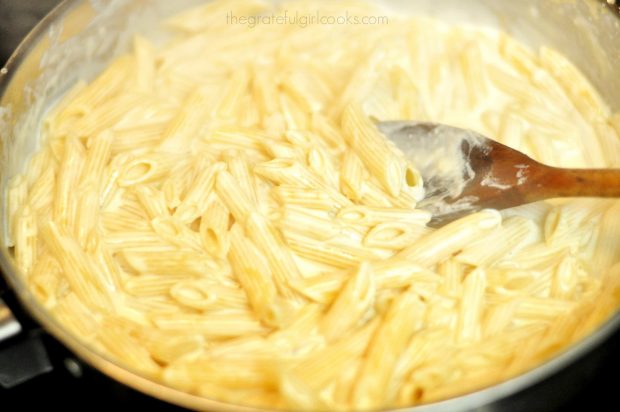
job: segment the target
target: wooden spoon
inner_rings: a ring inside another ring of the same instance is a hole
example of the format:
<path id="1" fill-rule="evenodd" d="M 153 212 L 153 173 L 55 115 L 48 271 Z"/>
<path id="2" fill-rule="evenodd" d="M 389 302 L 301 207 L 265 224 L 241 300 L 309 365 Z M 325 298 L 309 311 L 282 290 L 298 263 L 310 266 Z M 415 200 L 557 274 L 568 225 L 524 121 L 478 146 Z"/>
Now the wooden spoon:
<path id="1" fill-rule="evenodd" d="M 377 125 L 380 131 L 400 149 L 420 172 L 424 182 L 426 194 L 419 207 L 430 211 L 433 215 L 430 226 L 439 227 L 467 214 L 486 208 L 503 209 L 546 199 L 562 197 L 620 197 L 620 169 L 569 169 L 552 167 L 540 163 L 518 151 L 472 131 L 440 124 L 412 122 L 382 122 Z"/>

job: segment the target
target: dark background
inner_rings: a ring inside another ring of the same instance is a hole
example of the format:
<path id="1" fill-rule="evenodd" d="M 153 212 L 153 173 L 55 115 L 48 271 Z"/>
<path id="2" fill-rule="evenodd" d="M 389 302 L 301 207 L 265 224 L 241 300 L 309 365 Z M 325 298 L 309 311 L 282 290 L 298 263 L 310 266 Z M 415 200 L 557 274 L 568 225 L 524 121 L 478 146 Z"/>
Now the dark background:
<path id="1" fill-rule="evenodd" d="M 21 40 L 40 19 L 56 5 L 61 2 L 58 0 L 0 0 L 0 65 L 2 67 L 12 52 L 17 46 Z"/>
<path id="2" fill-rule="evenodd" d="M 28 357 L 20 353 L 25 343 L 44 343 L 54 370 L 11 389 L 0 388 L 0 410 L 8 412 L 24 410 L 44 405 L 48 408 L 70 411 L 93 410 L 109 410 L 113 408 L 143 408 L 148 411 L 182 411 L 180 409 L 144 396 L 113 381 L 79 362 L 61 345 L 22 315 L 27 333 L 8 342 L 0 342 L 0 376 L 11 368 L 26 368 L 31 366 Z M 620 387 L 618 371 L 620 366 L 620 339 L 617 333 L 608 344 L 608 351 L 601 370 L 593 372 L 594 363 L 585 361 L 575 373 L 585 375 L 585 384 L 558 387 L 555 395 L 565 400 L 562 407 L 548 410 L 609 411 L 620 410 L 618 394 Z M 60 1 L 56 0 L 0 0 L 0 66 L 3 66 L 20 41 L 37 22 Z M 0 294 L 6 289 L 0 277 Z M 11 301 L 10 296 L 5 293 L 3 297 Z M 525 405 L 521 410 L 531 410 Z M 544 404 L 544 399 L 539 400 Z"/>

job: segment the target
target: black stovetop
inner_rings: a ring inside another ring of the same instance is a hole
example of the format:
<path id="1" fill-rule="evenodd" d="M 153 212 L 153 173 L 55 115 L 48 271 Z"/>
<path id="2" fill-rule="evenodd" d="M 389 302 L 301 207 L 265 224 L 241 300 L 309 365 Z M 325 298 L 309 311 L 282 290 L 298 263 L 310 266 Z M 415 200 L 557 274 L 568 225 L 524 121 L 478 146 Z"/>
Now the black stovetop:
<path id="1" fill-rule="evenodd" d="M 0 0 L 0 67 L 2 67 L 12 52 L 17 46 L 21 40 L 41 18 L 60 2 L 60 0 Z"/>
<path id="2" fill-rule="evenodd" d="M 182 412 L 186 410 L 142 394 L 114 381 L 79 361 L 66 349 L 54 339 L 40 330 L 32 330 L 30 334 L 42 338 L 53 365 L 53 370 L 8 390 L 0 388 L 0 410 L 7 412 L 28 411 L 43 404 L 50 410 L 76 411 L 99 410 L 110 411 L 119 407 L 123 410 L 134 408 L 139 411 L 160 412 Z M 620 351 L 616 349 L 616 354 L 608 358 L 601 370 L 594 375 L 584 387 L 561 387 L 564 406 L 557 408 L 542 408 L 547 412 L 580 411 L 618 411 L 618 372 L 620 365 Z M 613 345 L 620 350 L 620 333 L 616 334 Z M 3 343 L 0 347 L 0 357 L 7 346 Z M 501 410 L 483 409 L 488 412 L 500 412 Z M 18 363 L 28 361 L 24 359 L 15 359 Z M 529 411 L 525 408 L 516 410 Z"/>

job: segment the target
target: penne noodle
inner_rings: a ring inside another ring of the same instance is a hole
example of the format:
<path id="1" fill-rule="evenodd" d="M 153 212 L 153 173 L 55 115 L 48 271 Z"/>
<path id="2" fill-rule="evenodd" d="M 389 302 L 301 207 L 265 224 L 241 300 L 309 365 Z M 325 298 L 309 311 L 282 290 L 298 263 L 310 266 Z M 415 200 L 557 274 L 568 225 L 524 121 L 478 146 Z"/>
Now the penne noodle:
<path id="1" fill-rule="evenodd" d="M 351 358 L 355 358 L 364 354 L 371 342 L 372 336 L 378 333 L 378 321 L 375 320 L 368 323 L 355 331 L 349 339 L 343 339 L 315 353 L 295 366 L 293 373 L 300 377 L 303 381 L 308 382 L 315 388 L 319 389 L 323 387 L 340 371 L 343 366 L 347 364 Z"/>
<path id="2" fill-rule="evenodd" d="M 290 233 L 294 233 L 303 236 L 321 241 L 330 239 L 338 235 L 343 231 L 343 227 L 336 221 L 322 214 L 308 212 L 303 208 L 292 206 L 284 207 L 281 217 L 281 229 L 285 237 Z"/>
<path id="3" fill-rule="evenodd" d="M 138 199 L 150 219 L 154 219 L 161 217 L 169 216 L 170 212 L 167 205 L 164 193 L 160 190 L 158 190 L 151 186 L 145 185 L 138 185 L 133 188 Z"/>
<path id="4" fill-rule="evenodd" d="M 99 198 L 99 194 L 96 190 L 93 184 L 89 184 L 77 190 L 78 200 L 76 207 L 76 217 L 74 233 L 78 242 L 83 246 L 84 246 L 88 237 L 99 225 L 99 217 L 100 211 Z"/>
<path id="5" fill-rule="evenodd" d="M 341 209 L 338 213 L 337 218 L 344 222 L 357 225 L 374 226 L 383 223 L 390 223 L 396 221 L 416 225 L 423 226 L 430 221 L 431 217 L 430 212 L 423 210 L 413 210 L 389 208 L 361 206 L 349 206 Z"/>
<path id="6" fill-rule="evenodd" d="M 251 241 L 245 237 L 243 230 L 237 223 L 231 230 L 231 238 L 230 259 L 238 280 L 245 292 L 252 307 L 256 312 L 261 320 L 269 325 L 278 326 L 281 321 L 282 315 L 277 298 L 278 292 L 278 288 L 268 263 Z"/>
<path id="7" fill-rule="evenodd" d="M 249 216 L 255 209 L 247 195 L 240 187 L 237 180 L 227 171 L 221 171 L 217 173 L 215 184 L 215 190 L 217 194 L 222 201 L 225 207 L 229 210 L 235 221 L 243 224 Z"/>
<path id="8" fill-rule="evenodd" d="M 209 204 L 200 220 L 199 232 L 202 245 L 207 252 L 218 258 L 224 258 L 228 253 L 230 245 L 230 238 L 229 229 L 230 213 L 226 207 L 215 196 Z"/>
<path id="9" fill-rule="evenodd" d="M 346 269 L 356 265 L 359 261 L 364 259 L 373 260 L 378 258 L 377 252 L 352 245 L 339 245 L 335 243 L 326 241 L 316 240 L 292 233 L 287 236 L 286 240 L 289 247 L 298 255 L 307 259 L 325 264 L 337 268 Z"/>
<path id="10" fill-rule="evenodd" d="M 264 69 L 256 67 L 254 71 L 255 71 L 254 81 L 252 83 L 252 90 L 255 100 L 260 107 L 261 113 L 265 113 L 266 115 L 270 115 L 278 111 L 279 107 L 279 104 L 277 96 L 277 85 L 269 75 L 268 71 Z"/>
<path id="11" fill-rule="evenodd" d="M 256 206 L 258 205 L 257 184 L 247 157 L 243 151 L 231 151 L 225 154 L 228 170 L 234 178 L 238 181 L 240 186 L 245 193 L 247 198 L 251 204 Z"/>
<path id="12" fill-rule="evenodd" d="M 316 146 L 308 149 L 307 160 L 309 168 L 316 174 L 322 177 L 325 184 L 336 189 L 338 186 L 338 180 L 336 171 L 333 164 L 333 160 L 327 150 L 320 146 Z"/>
<path id="13" fill-rule="evenodd" d="M 312 113 L 312 128 L 322 140 L 324 142 L 332 149 L 340 148 L 344 140 L 334 124 L 332 124 L 323 114 L 319 113 Z"/>
<path id="14" fill-rule="evenodd" d="M 440 262 L 462 248 L 473 240 L 495 229 L 501 223 L 501 217 L 498 211 L 492 210 L 484 210 L 453 222 L 447 225 L 441 230 L 433 232 L 423 237 L 409 247 L 402 250 L 398 255 L 401 257 L 424 266 L 430 266 Z"/>
<path id="15" fill-rule="evenodd" d="M 167 123 L 166 121 L 152 121 L 139 124 L 123 125 L 119 124 L 111 129 L 113 137 L 110 148 L 112 156 L 127 152 L 144 152 L 149 150 L 154 150 L 161 139 L 165 130 Z"/>
<path id="16" fill-rule="evenodd" d="M 108 319 L 104 319 L 102 327 L 98 330 L 97 339 L 107 350 L 144 374 L 148 376 L 155 376 L 159 374 L 161 368 L 151 357 L 149 353 L 137 340 L 133 339 L 121 328 L 113 324 L 108 324 Z"/>
<path id="17" fill-rule="evenodd" d="M 321 332 L 326 338 L 328 342 L 332 342 L 353 328 L 372 307 L 374 302 L 375 288 L 374 278 L 371 267 L 367 262 L 363 262 L 342 288 L 340 292 L 330 306 L 323 319 L 320 326 Z"/>
<path id="18" fill-rule="evenodd" d="M 340 176 L 340 187 L 342 192 L 350 199 L 354 201 L 360 201 L 364 196 L 364 191 L 365 187 L 364 182 L 367 176 L 367 172 L 358 156 L 354 152 L 348 151 L 343 155 Z"/>
<path id="19" fill-rule="evenodd" d="M 79 133 L 75 137 L 91 139 L 97 139 L 100 134 L 109 133 L 109 129 L 119 124 L 123 118 L 127 115 L 127 108 L 137 106 L 143 100 L 143 96 L 137 93 L 124 93 L 112 98 L 91 110 L 88 114 L 88 116 L 77 119 L 70 129 L 69 133 Z"/>
<path id="20" fill-rule="evenodd" d="M 165 365 L 179 361 L 183 359 L 195 356 L 203 351 L 207 345 L 204 336 L 197 334 L 184 334 L 173 336 L 167 336 L 163 333 L 150 330 L 147 332 L 142 332 L 140 338 L 154 360 Z"/>
<path id="21" fill-rule="evenodd" d="M 165 217 L 157 217 L 151 221 L 151 226 L 157 235 L 165 242 L 176 246 L 180 249 L 193 250 L 199 253 L 203 253 L 202 239 L 200 238 L 200 234 L 192 230 L 188 227 L 184 225 L 177 219 L 173 216 L 167 216 Z"/>
<path id="22" fill-rule="evenodd" d="M 155 296 L 167 294 L 171 287 L 178 283 L 192 278 L 186 275 L 168 275 L 164 276 L 154 275 L 140 275 L 130 277 L 122 286 L 124 291 L 134 296 Z"/>
<path id="23" fill-rule="evenodd" d="M 382 185 L 389 194 L 396 197 L 400 194 L 404 180 L 404 168 L 403 161 L 385 141 L 371 121 L 364 115 L 359 107 L 352 105 L 346 108 L 343 114 L 343 121 L 342 125 L 348 144 L 352 147 L 368 169 L 372 175 L 376 176 Z"/>
<path id="24" fill-rule="evenodd" d="M 201 276 L 209 273 L 214 274 L 221 273 L 222 269 L 214 260 L 205 255 L 200 255 L 192 251 L 184 250 L 170 250 L 172 251 L 144 252 L 130 252 L 124 251 L 120 252 L 123 258 L 129 265 L 134 270 L 139 273 L 158 275 L 181 274 L 191 276 Z"/>
<path id="25" fill-rule="evenodd" d="M 199 172 L 195 179 L 190 185 L 190 187 L 186 195 L 178 206 L 175 212 L 174 217 L 185 223 L 191 222 L 202 215 L 205 211 L 205 207 L 208 203 L 207 200 L 211 191 L 219 179 L 220 173 L 225 170 L 225 163 L 215 163 L 205 168 Z"/>
<path id="26" fill-rule="evenodd" d="M 359 378 L 354 387 L 351 396 L 351 401 L 358 408 L 371 408 L 383 404 L 389 382 L 398 358 L 405 349 L 414 332 L 420 328 L 425 310 L 425 306 L 416 294 L 408 291 L 395 298 L 388 309 L 368 348 L 366 358 L 362 367 Z"/>
<path id="27" fill-rule="evenodd" d="M 205 137 L 205 142 L 211 147 L 221 150 L 240 150 L 248 153 L 248 157 L 255 157 L 264 160 L 265 156 L 265 151 L 264 147 L 265 141 L 269 142 L 271 139 L 266 135 L 258 131 L 252 129 L 230 128 L 220 128 L 208 133 Z"/>
<path id="28" fill-rule="evenodd" d="M 123 251 L 132 252 L 156 252 L 173 251 L 178 248 L 173 244 L 165 242 L 158 234 L 146 227 L 144 231 L 119 231 L 106 234 L 105 241 L 108 247 L 115 252 Z"/>
<path id="29" fill-rule="evenodd" d="M 272 158 L 277 159 L 282 158 L 289 159 L 293 159 L 300 162 L 304 163 L 307 161 L 305 153 L 303 149 L 292 144 L 285 142 L 267 141 L 263 143 L 264 151 Z"/>
<path id="30" fill-rule="evenodd" d="M 390 222 L 386 223 L 381 223 L 371 228 L 365 236 L 363 242 L 364 246 L 379 248 L 391 249 L 398 251 L 410 245 L 423 236 L 428 234 L 428 230 L 425 226 L 411 225 L 404 222 Z"/>
<path id="31" fill-rule="evenodd" d="M 171 18 L 167 19 L 165 23 L 166 26 L 175 30 L 191 33 L 198 33 L 214 26 L 223 26 L 225 23 L 225 17 L 228 12 L 234 15 L 246 15 L 250 16 L 259 13 L 267 8 L 267 4 L 262 0 L 241 0 L 227 1 L 217 0 L 177 14 Z"/>
<path id="32" fill-rule="evenodd" d="M 120 211 L 116 212 L 102 212 L 100 215 L 100 221 L 103 228 L 107 233 L 114 232 L 142 232 L 151 230 L 149 223 L 146 219 L 136 219 L 136 216 L 130 213 Z"/>
<path id="33" fill-rule="evenodd" d="M 26 275 L 30 274 L 37 258 L 37 237 L 38 231 L 36 217 L 32 210 L 29 206 L 25 206 L 15 218 L 14 234 L 15 242 L 15 260 L 17 265 L 22 271 Z"/>
<path id="34" fill-rule="evenodd" d="M 533 243 L 537 240 L 538 228 L 531 220 L 519 217 L 504 219 L 502 226 L 482 239 L 474 242 L 467 246 L 456 256 L 456 260 L 474 266 L 491 266 L 502 258 L 515 253 L 525 246 Z"/>
<path id="35" fill-rule="evenodd" d="M 220 339 L 253 334 L 260 334 L 264 333 L 268 330 L 252 317 L 248 316 L 245 312 L 236 313 L 232 312 L 219 314 L 217 312 L 208 314 L 208 316 L 187 314 L 161 315 L 153 318 L 154 325 L 163 330 L 178 333 L 195 333 L 200 334 L 210 339 Z"/>
<path id="36" fill-rule="evenodd" d="M 204 311 L 214 311 L 228 309 L 233 309 L 244 310 L 247 306 L 247 301 L 242 290 L 234 288 L 215 285 L 211 282 L 206 280 L 185 280 L 177 283 L 172 286 L 169 291 L 171 297 L 177 302 L 187 307 Z"/>
<path id="37" fill-rule="evenodd" d="M 306 167 L 293 159 L 276 159 L 274 160 L 256 165 L 254 169 L 255 173 L 262 177 L 271 181 L 275 184 L 282 185 L 288 185 L 312 189 L 319 189 L 326 192 L 326 193 L 338 207 L 350 205 L 350 201 L 335 189 L 325 185 L 321 178 Z"/>
<path id="38" fill-rule="evenodd" d="M 44 253 L 40 254 L 29 275 L 29 281 L 32 282 L 34 296 L 47 308 L 51 308 L 57 305 L 57 299 L 68 290 L 68 283 L 63 279 L 60 266 L 50 253 Z"/>
<path id="39" fill-rule="evenodd" d="M 463 292 L 460 304 L 458 321 L 456 329 L 456 339 L 459 343 L 479 339 L 481 332 L 481 318 L 484 305 L 484 293 L 487 283 L 485 272 L 481 269 L 476 269 L 468 274 L 463 282 Z"/>
<path id="40" fill-rule="evenodd" d="M 465 272 L 465 265 L 456 259 L 450 259 L 443 262 L 438 265 L 438 271 L 444 278 L 444 283 L 443 287 L 446 294 L 451 297 L 456 297 L 460 295 L 462 291 L 462 282 Z"/>
<path id="41" fill-rule="evenodd" d="M 55 172 L 53 168 L 49 166 L 42 174 L 38 180 L 33 183 L 28 194 L 28 198 L 27 203 L 30 204 L 34 211 L 39 215 L 51 215 L 52 207 L 56 190 Z M 9 202 L 11 197 L 16 195 L 9 192 Z"/>
<path id="42" fill-rule="evenodd" d="M 291 130 L 307 130 L 310 123 L 310 118 L 309 113 L 306 108 L 305 108 L 285 90 L 281 90 L 279 97 L 280 106 L 286 127 Z"/>
<path id="43" fill-rule="evenodd" d="M 100 328 L 99 324 L 93 315 L 93 311 L 78 298 L 75 293 L 70 292 L 65 296 L 53 307 L 52 312 L 70 330 L 86 342 L 93 342 Z"/>
<path id="44" fill-rule="evenodd" d="M 63 159 L 57 178 L 56 190 L 53 207 L 53 218 L 62 225 L 72 228 L 75 226 L 76 200 L 71 194 L 72 190 L 77 186 L 84 158 L 84 150 L 82 144 L 75 139 L 71 139 L 66 142 L 64 150 Z"/>
<path id="45" fill-rule="evenodd" d="M 320 303 L 327 304 L 331 302 L 347 279 L 347 272 L 334 270 L 314 276 L 302 278 L 292 281 L 291 282 L 291 286 L 297 291 L 309 299 Z"/>
<path id="46" fill-rule="evenodd" d="M 215 106 L 214 110 L 217 117 L 224 117 L 222 118 L 232 117 L 235 113 L 239 111 L 239 102 L 248 88 L 250 80 L 249 74 L 247 68 L 238 68 L 233 71 L 225 90 L 222 95 L 221 99 Z"/>
<path id="47" fill-rule="evenodd" d="M 113 289 L 113 285 L 106 283 L 105 277 L 89 256 L 81 249 L 75 240 L 70 238 L 67 234 L 62 233 L 61 229 L 53 222 L 49 222 L 46 227 L 41 228 L 42 236 L 46 246 L 50 249 L 51 253 L 56 256 L 66 279 L 71 289 L 87 306 L 104 309 L 111 307 L 110 296 L 103 291 Z"/>
<path id="48" fill-rule="evenodd" d="M 81 180 L 82 184 L 98 184 L 111 155 L 111 146 L 113 139 L 111 132 L 103 132 L 89 140 L 87 148 L 84 170 L 81 176 Z"/>
<path id="49" fill-rule="evenodd" d="M 292 255 L 286 246 L 280 234 L 267 219 L 256 213 L 251 213 L 248 217 L 245 226 L 246 231 L 248 235 L 265 257 L 270 268 L 279 291 L 284 296 L 288 298 L 297 298 L 297 296 L 290 287 L 289 281 L 299 278 L 301 275 Z"/>
<path id="50" fill-rule="evenodd" d="M 74 116 L 82 116 L 91 112 L 94 108 L 98 107 L 107 100 L 113 97 L 122 90 L 122 88 L 128 79 L 127 73 L 134 62 L 133 56 L 126 56 L 121 57 L 115 61 L 91 83 L 76 91 L 71 100 L 58 115 L 59 118 L 64 119 Z"/>
<path id="51" fill-rule="evenodd" d="M 288 185 L 280 185 L 272 189 L 277 200 L 283 205 L 295 207 L 301 207 L 312 210 L 319 210 L 330 211 L 336 209 L 338 206 L 330 197 L 327 193 L 318 189 L 309 189 Z"/>
<path id="52" fill-rule="evenodd" d="M 489 76 L 487 72 L 487 65 L 485 65 L 482 53 L 479 45 L 475 43 L 470 43 L 462 53 L 459 59 L 469 99 L 469 106 L 476 106 L 485 97 L 488 92 L 488 80 Z"/>
<path id="53" fill-rule="evenodd" d="M 129 160 L 121 171 L 118 177 L 117 182 L 120 187 L 127 187 L 159 180 L 169 172 L 172 165 L 169 158 L 167 162 L 157 158 L 157 156 L 151 157 L 139 157 Z"/>
<path id="54" fill-rule="evenodd" d="M 163 134 L 162 138 L 158 147 L 163 151 L 168 151 L 183 150 L 189 148 L 190 142 L 196 134 L 200 133 L 203 126 L 205 118 L 209 118 L 213 91 L 208 87 L 196 90 L 187 97 L 172 120 L 168 125 Z"/>

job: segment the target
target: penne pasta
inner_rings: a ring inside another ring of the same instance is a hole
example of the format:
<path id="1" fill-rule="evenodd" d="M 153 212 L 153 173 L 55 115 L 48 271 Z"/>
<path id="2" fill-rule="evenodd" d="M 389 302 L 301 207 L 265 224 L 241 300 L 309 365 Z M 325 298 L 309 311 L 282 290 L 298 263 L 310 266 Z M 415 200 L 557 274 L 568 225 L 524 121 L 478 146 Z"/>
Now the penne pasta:
<path id="1" fill-rule="evenodd" d="M 164 193 L 160 190 L 158 190 L 151 186 L 145 185 L 139 185 L 133 188 L 138 199 L 150 219 L 155 219 L 159 217 L 164 217 L 170 214 Z"/>
<path id="2" fill-rule="evenodd" d="M 329 211 L 337 209 L 338 205 L 335 205 L 333 201 L 327 193 L 318 189 L 310 189 L 288 185 L 280 185 L 272 189 L 275 196 L 282 205 L 289 205 L 295 207 L 302 207 L 311 210 L 320 210 Z"/>
<path id="3" fill-rule="evenodd" d="M 346 333 L 355 326 L 372 307 L 374 301 L 375 289 L 374 278 L 371 266 L 367 263 L 361 263 L 355 272 L 342 288 L 340 292 L 330 306 L 321 323 L 321 332 L 326 338 L 329 343 Z"/>
<path id="4" fill-rule="evenodd" d="M 170 250 L 172 251 L 144 252 L 131 252 L 123 251 L 121 254 L 130 267 L 138 273 L 152 274 L 155 275 L 182 274 L 190 276 L 200 276 L 209 273 L 221 273 L 221 267 L 211 258 L 206 255 L 200 255 L 194 252 L 186 250 Z"/>
<path id="5" fill-rule="evenodd" d="M 229 223 L 230 219 L 230 211 L 220 202 L 218 198 L 213 198 L 209 204 L 200 220 L 199 232 L 202 245 L 206 251 L 217 258 L 224 258 L 228 252 L 230 245 Z"/>
<path id="6" fill-rule="evenodd" d="M 393 301 L 387 311 L 369 346 L 367 355 L 361 370 L 360 376 L 352 391 L 351 402 L 359 408 L 365 408 L 374 407 L 383 403 L 390 377 L 396 364 L 398 358 L 405 349 L 412 335 L 421 327 L 425 306 L 416 294 L 411 292 L 405 292 Z"/>
<path id="7" fill-rule="evenodd" d="M 513 217 L 504 220 L 502 226 L 482 239 L 474 242 L 463 249 L 455 258 L 459 261 L 474 266 L 491 266 L 502 258 L 518 252 L 523 247 L 533 243 L 537 240 L 539 228 L 530 220 L 519 217 Z"/>
<path id="8" fill-rule="evenodd" d="M 430 221 L 431 215 L 428 211 L 422 210 L 411 210 L 403 209 L 361 206 L 349 206 L 341 209 L 338 213 L 338 218 L 344 222 L 357 225 L 372 226 L 383 223 L 390 223 L 395 221 L 423 226 Z"/>
<path id="9" fill-rule="evenodd" d="M 77 186 L 84 158 L 84 149 L 81 143 L 74 139 L 70 139 L 65 144 L 63 159 L 58 175 L 56 189 L 53 206 L 53 218 L 62 225 L 73 228 L 75 224 L 76 212 L 76 199 L 71 194 L 72 190 Z"/>
<path id="10" fill-rule="evenodd" d="M 248 160 L 247 157 L 243 151 L 232 151 L 226 153 L 226 161 L 228 170 L 231 174 L 239 183 L 247 198 L 251 204 L 257 207 L 258 203 L 257 185 Z"/>
<path id="11" fill-rule="evenodd" d="M 472 241 L 480 236 L 489 232 L 496 228 L 501 223 L 501 217 L 498 211 L 491 210 L 484 210 L 453 222 L 445 226 L 443 230 L 430 233 L 399 253 L 399 256 L 424 266 L 428 266 L 438 263 L 461 249 Z"/>
<path id="12" fill-rule="evenodd" d="M 37 258 L 37 237 L 38 231 L 36 217 L 32 210 L 29 206 L 25 206 L 15 218 L 14 234 L 15 242 L 15 258 L 17 266 L 21 269 L 26 276 L 31 272 Z"/>
<path id="13" fill-rule="evenodd" d="M 98 323 L 93 316 L 92 310 L 87 306 L 77 297 L 75 293 L 69 293 L 65 296 L 51 309 L 55 316 L 75 334 L 87 342 L 92 342 L 97 335 L 99 327 Z"/>
<path id="14" fill-rule="evenodd" d="M 191 393 L 196 408 L 202 396 L 227 408 L 328 411 L 400 409 L 459 396 L 512 378 L 539 365 L 584 338 L 612 316 L 620 305 L 619 202 L 605 199 L 552 199 L 503 210 L 481 210 L 438 228 L 429 226 L 432 216 L 422 203 L 427 185 L 417 167 L 377 127 L 377 122 L 403 119 L 452 125 L 486 134 L 546 165 L 575 168 L 617 167 L 620 162 L 620 114 L 613 114 L 597 91 L 566 56 L 543 46 L 536 53 L 504 33 L 392 12 L 369 0 L 325 1 L 214 0 L 172 16 L 162 24 L 169 33 L 161 39 L 136 32 L 124 51 L 93 79 L 80 80 L 46 113 L 37 147 L 25 168 L 5 177 L 5 244 L 34 299 L 68 332 L 121 369 L 126 368 L 164 386 Z M 315 21 L 317 7 L 335 23 Z M 517 177 L 526 178 L 529 171 L 517 164 Z"/>
<path id="15" fill-rule="evenodd" d="M 103 327 L 98 330 L 97 336 L 98 340 L 106 349 L 125 362 L 148 376 L 157 376 L 162 368 L 151 358 L 150 354 L 137 340 L 133 339 L 120 327 L 113 324 L 109 325 L 106 318 L 103 323 Z"/>
<path id="16" fill-rule="evenodd" d="M 76 242 L 67 235 L 62 233 L 61 229 L 53 222 L 49 222 L 47 226 L 42 228 L 42 234 L 45 244 L 57 258 L 66 279 L 71 289 L 87 306 L 104 309 L 111 307 L 110 297 L 103 291 L 113 289 L 112 285 L 106 283 L 105 277 L 90 258 L 79 246 Z"/>
<path id="17" fill-rule="evenodd" d="M 285 237 L 290 233 L 300 234 L 299 235 L 318 240 L 328 240 L 340 234 L 344 229 L 338 222 L 330 218 L 328 215 L 308 212 L 303 208 L 293 206 L 285 207 L 281 215 L 281 228 Z"/>
<path id="18" fill-rule="evenodd" d="M 244 223 L 248 217 L 255 209 L 252 205 L 250 200 L 247 196 L 247 193 L 243 192 L 235 178 L 228 171 L 220 171 L 217 175 L 215 183 L 215 189 L 217 194 L 223 203 L 235 220 L 240 223 Z"/>
<path id="19" fill-rule="evenodd" d="M 213 311 L 230 309 L 239 310 L 245 310 L 247 307 L 247 301 L 242 290 L 237 288 L 214 285 L 211 281 L 193 279 L 181 281 L 173 285 L 169 291 L 171 297 L 179 303 L 187 307 L 204 311 Z"/>
<path id="20" fill-rule="evenodd" d="M 278 292 L 277 285 L 274 278 L 268 263 L 253 244 L 245 236 L 242 229 L 239 225 L 235 225 L 231 230 L 231 237 L 230 260 L 239 281 L 246 294 L 251 305 L 258 315 L 260 319 L 269 325 L 278 326 L 282 318 L 281 308 L 279 307 L 277 298 Z"/>
<path id="21" fill-rule="evenodd" d="M 353 152 L 348 151 L 343 155 L 340 176 L 340 187 L 342 192 L 350 199 L 354 201 L 360 201 L 364 196 L 364 191 L 365 187 L 364 182 L 366 178 L 367 172 L 358 156 Z"/>
<path id="22" fill-rule="evenodd" d="M 235 312 L 218 314 L 217 312 L 207 315 L 185 314 L 161 315 L 153 318 L 154 324 L 161 330 L 178 333 L 195 333 L 200 334 L 210 339 L 220 339 L 253 334 L 263 334 L 268 330 L 256 320 L 244 312 L 236 313 Z"/>
<path id="23" fill-rule="evenodd" d="M 400 193 L 404 180 L 404 162 L 386 142 L 379 132 L 371 122 L 362 112 L 360 108 L 352 105 L 346 108 L 343 114 L 342 126 L 348 143 L 364 163 L 372 175 L 376 176 L 388 193 L 393 196 L 397 197 Z"/>
<path id="24" fill-rule="evenodd" d="M 484 293 L 486 286 L 486 275 L 482 269 L 476 269 L 467 275 L 463 283 L 463 292 L 460 305 L 459 316 L 456 331 L 456 338 L 458 342 L 474 340 L 478 340 L 481 333 L 481 318 L 484 305 Z"/>
<path id="25" fill-rule="evenodd" d="M 245 226 L 245 228 L 249 236 L 266 258 L 268 264 L 273 274 L 279 292 L 288 298 L 296 298 L 297 295 L 291 290 L 289 281 L 300 277 L 299 270 L 291 254 L 280 235 L 268 220 L 256 213 L 251 213 L 248 217 Z"/>
<path id="26" fill-rule="evenodd" d="M 333 161 L 329 153 L 322 147 L 316 146 L 308 149 L 307 160 L 309 168 L 316 174 L 322 177 L 325 184 L 334 188 L 338 187 L 338 180 L 336 171 L 332 162 Z"/>

